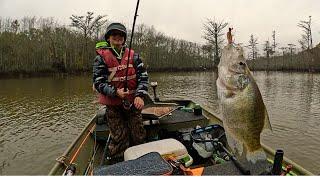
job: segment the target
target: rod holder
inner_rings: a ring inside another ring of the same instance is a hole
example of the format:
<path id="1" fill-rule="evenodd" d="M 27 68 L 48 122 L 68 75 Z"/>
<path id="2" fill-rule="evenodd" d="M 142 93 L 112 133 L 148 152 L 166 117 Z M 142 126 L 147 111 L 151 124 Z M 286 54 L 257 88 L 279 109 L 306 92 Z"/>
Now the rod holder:
<path id="1" fill-rule="evenodd" d="M 154 96 L 154 100 L 155 102 L 159 102 L 160 101 L 156 94 L 156 92 L 157 82 L 151 82 L 150 84 L 153 89 Z"/>
<path id="2" fill-rule="evenodd" d="M 284 153 L 284 151 L 280 149 L 276 150 L 276 152 L 274 158 L 274 162 L 273 166 L 272 171 L 271 170 L 272 175 L 280 175 L 282 170 L 282 164 Z"/>

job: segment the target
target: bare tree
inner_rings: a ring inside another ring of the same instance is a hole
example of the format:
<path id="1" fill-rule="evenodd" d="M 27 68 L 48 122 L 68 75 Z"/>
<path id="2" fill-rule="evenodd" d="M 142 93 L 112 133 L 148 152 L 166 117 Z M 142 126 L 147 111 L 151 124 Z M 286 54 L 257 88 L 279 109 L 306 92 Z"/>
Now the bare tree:
<path id="1" fill-rule="evenodd" d="M 278 49 L 282 50 L 282 55 L 284 56 L 286 51 L 287 51 L 288 48 L 286 47 L 281 47 Z"/>
<path id="2" fill-rule="evenodd" d="M 35 24 L 36 26 L 36 18 L 34 15 L 33 17 L 29 17 L 28 20 L 28 30 L 31 31 L 31 30 L 36 28 Z"/>
<path id="3" fill-rule="evenodd" d="M 95 19 L 93 15 L 95 13 L 91 12 L 87 12 L 87 15 L 85 16 L 79 16 L 73 15 L 69 18 L 72 20 L 71 26 L 76 28 L 80 30 L 83 34 L 85 38 L 92 37 L 93 33 L 96 33 L 99 28 L 104 25 L 107 21 L 107 19 L 103 19 L 107 16 L 106 15 L 100 16 L 102 15 L 98 15 Z"/>
<path id="4" fill-rule="evenodd" d="M 305 38 L 302 34 L 303 38 L 304 39 L 298 40 L 298 41 L 300 45 L 302 50 L 304 50 L 308 49 L 308 45 L 306 44 L 306 40 L 302 40 L 305 39 Z"/>
<path id="5" fill-rule="evenodd" d="M 257 54 L 258 50 L 257 46 L 258 44 L 258 39 L 253 36 L 253 34 L 250 36 L 249 45 L 245 46 L 246 47 L 250 50 L 249 55 L 248 53 L 249 59 L 254 60 L 257 58 Z"/>
<path id="6" fill-rule="evenodd" d="M 288 48 L 290 52 L 290 60 L 289 65 L 290 63 L 289 67 L 290 66 L 294 63 L 292 63 L 293 57 L 293 51 L 295 50 L 295 46 L 297 45 L 293 44 L 289 43 L 291 44 L 288 44 Z"/>
<path id="7" fill-rule="evenodd" d="M 295 50 L 295 46 L 297 45 L 294 44 L 288 44 L 288 48 L 290 52 L 291 62 L 292 60 L 293 51 Z"/>
<path id="8" fill-rule="evenodd" d="M 293 48 L 297 45 L 294 44 L 288 44 L 288 47 L 290 51 L 291 56 L 293 54 L 293 50 L 296 48 Z"/>
<path id="9" fill-rule="evenodd" d="M 269 40 L 265 41 L 265 44 L 263 46 L 263 51 L 265 51 L 266 57 L 267 58 L 269 58 L 272 51 L 272 46 L 271 48 L 270 44 Z"/>
<path id="10" fill-rule="evenodd" d="M 312 41 L 311 24 L 311 16 L 309 16 L 309 21 L 301 21 L 298 23 L 298 27 L 302 28 L 303 34 L 301 35 L 302 37 L 302 39 L 298 41 L 301 46 L 301 47 L 303 50 L 312 48 Z"/>
<path id="11" fill-rule="evenodd" d="M 276 48 L 278 44 L 277 42 L 276 44 L 276 33 L 274 30 L 272 33 L 272 41 L 273 39 L 272 49 L 271 53 L 274 54 L 276 53 Z"/>
<path id="12" fill-rule="evenodd" d="M 208 19 L 207 18 L 207 22 L 203 24 L 204 28 L 204 34 L 203 38 L 206 40 L 209 45 L 212 45 L 214 53 L 214 66 L 216 66 L 219 64 L 220 60 L 220 55 L 221 47 L 223 44 L 224 40 L 225 39 L 221 37 L 224 35 L 223 30 L 228 24 L 227 22 L 222 21 L 218 22 L 217 20 L 213 19 L 214 20 Z"/>
<path id="13" fill-rule="evenodd" d="M 2 18 L 0 16 L 0 34 L 2 31 Z"/>
<path id="14" fill-rule="evenodd" d="M 11 26 L 11 22 L 12 22 L 11 18 L 6 18 L 5 20 L 4 18 L 3 25 L 4 32 L 10 32 Z"/>
<path id="15" fill-rule="evenodd" d="M 20 29 L 21 27 L 21 32 L 25 32 L 29 31 L 29 24 L 30 20 L 29 22 L 30 17 L 23 17 L 20 21 L 21 26 Z"/>
<path id="16" fill-rule="evenodd" d="M 82 61 L 87 61 L 83 59 L 89 59 L 90 57 L 89 53 L 86 51 L 88 48 L 88 44 L 93 35 L 96 35 L 96 39 L 100 30 L 100 27 L 104 25 L 107 21 L 108 20 L 104 19 L 106 16 L 107 15 L 100 16 L 102 15 L 99 15 L 96 17 L 93 16 L 94 13 L 92 12 L 87 12 L 87 15 L 85 16 L 79 16 L 73 15 L 69 18 L 73 21 L 71 23 L 71 27 L 75 27 L 76 28 L 82 32 L 84 39 L 84 45 L 81 45 L 82 49 L 81 57 Z"/>
<path id="17" fill-rule="evenodd" d="M 19 20 L 14 20 L 11 24 L 11 28 L 13 33 L 16 34 L 17 34 L 17 33 L 19 29 L 20 25 L 18 21 Z"/>
<path id="18" fill-rule="evenodd" d="M 58 25 L 57 21 L 55 21 L 53 17 L 48 17 L 50 18 L 40 18 L 38 19 L 37 24 L 38 24 L 40 29 L 53 28 L 57 27 Z"/>

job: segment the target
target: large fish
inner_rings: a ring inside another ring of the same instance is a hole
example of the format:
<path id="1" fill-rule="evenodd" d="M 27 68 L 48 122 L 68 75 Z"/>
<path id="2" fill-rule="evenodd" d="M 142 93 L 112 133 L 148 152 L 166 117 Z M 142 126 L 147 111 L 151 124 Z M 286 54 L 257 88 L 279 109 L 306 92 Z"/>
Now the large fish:
<path id="1" fill-rule="evenodd" d="M 260 143 L 260 134 L 264 128 L 271 129 L 267 111 L 260 92 L 256 83 L 246 63 L 242 47 L 229 44 L 222 51 L 222 56 L 218 68 L 217 90 L 221 108 L 223 124 L 226 132 L 228 143 L 232 150 L 237 156 L 247 160 L 246 162 L 253 164 L 260 160 L 265 161 L 266 159 L 266 155 Z"/>

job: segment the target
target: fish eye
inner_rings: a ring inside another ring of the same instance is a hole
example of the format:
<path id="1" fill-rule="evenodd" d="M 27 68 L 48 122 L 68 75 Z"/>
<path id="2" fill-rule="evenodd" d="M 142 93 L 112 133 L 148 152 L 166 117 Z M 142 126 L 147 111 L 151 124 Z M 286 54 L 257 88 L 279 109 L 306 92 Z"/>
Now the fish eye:
<path id="1" fill-rule="evenodd" d="M 239 65 L 245 65 L 245 63 L 241 62 L 240 61 Z"/>

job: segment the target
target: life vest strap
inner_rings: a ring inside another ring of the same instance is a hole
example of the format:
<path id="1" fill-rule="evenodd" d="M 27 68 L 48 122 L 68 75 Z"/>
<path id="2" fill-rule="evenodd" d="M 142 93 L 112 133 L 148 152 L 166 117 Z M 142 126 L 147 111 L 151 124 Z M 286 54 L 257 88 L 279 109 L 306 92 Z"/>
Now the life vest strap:
<path id="1" fill-rule="evenodd" d="M 113 79 L 109 82 L 114 81 L 112 82 L 117 82 L 117 81 L 121 82 L 125 81 L 126 77 L 127 76 L 123 76 L 121 77 L 117 77 L 111 78 Z M 127 80 L 135 79 L 136 77 L 135 73 L 134 75 L 129 76 L 128 75 Z"/>
<path id="2" fill-rule="evenodd" d="M 111 72 L 110 76 L 108 78 L 108 82 L 114 81 L 113 79 L 117 71 L 120 71 L 128 68 L 127 67 L 126 65 L 120 65 L 112 68 L 108 68 L 109 72 Z M 128 67 L 129 67 L 129 68 L 134 66 L 131 64 L 130 63 Z"/>
<path id="3" fill-rule="evenodd" d="M 119 71 L 126 69 L 127 69 L 127 65 L 122 65 L 124 64 L 117 66 L 116 67 L 108 68 L 108 69 L 110 72 Z M 128 67 L 133 67 L 132 63 L 131 65 L 130 63 Z"/>

